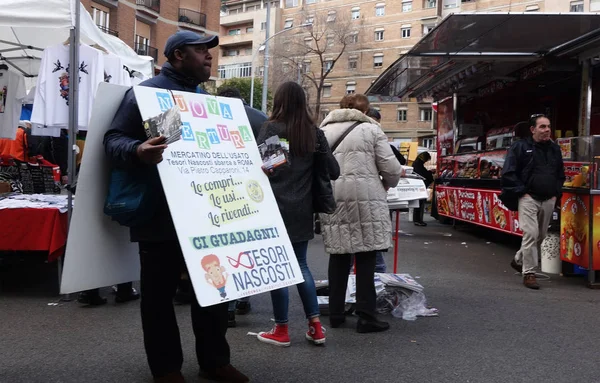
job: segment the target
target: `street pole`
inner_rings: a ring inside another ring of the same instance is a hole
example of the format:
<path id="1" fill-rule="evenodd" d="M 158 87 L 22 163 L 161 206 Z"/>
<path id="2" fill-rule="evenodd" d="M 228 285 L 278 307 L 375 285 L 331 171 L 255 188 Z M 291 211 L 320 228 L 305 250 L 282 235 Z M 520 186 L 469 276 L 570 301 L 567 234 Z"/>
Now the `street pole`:
<path id="1" fill-rule="evenodd" d="M 267 104 L 268 82 L 269 55 L 269 45 L 268 42 L 265 46 L 265 50 L 264 52 L 265 56 L 264 63 L 264 70 L 262 92 L 262 109 L 263 113 L 267 114 Z M 266 37 L 265 41 L 269 41 L 270 29 L 270 10 L 271 4 L 270 0 L 267 3 L 266 28 Z"/>
<path id="2" fill-rule="evenodd" d="M 256 56 L 260 51 L 260 47 L 263 47 L 260 44 L 259 48 L 254 53 L 251 59 L 251 80 L 250 101 L 250 107 L 253 107 L 254 95 L 254 79 L 255 77 L 254 70 L 255 72 L 254 63 Z"/>

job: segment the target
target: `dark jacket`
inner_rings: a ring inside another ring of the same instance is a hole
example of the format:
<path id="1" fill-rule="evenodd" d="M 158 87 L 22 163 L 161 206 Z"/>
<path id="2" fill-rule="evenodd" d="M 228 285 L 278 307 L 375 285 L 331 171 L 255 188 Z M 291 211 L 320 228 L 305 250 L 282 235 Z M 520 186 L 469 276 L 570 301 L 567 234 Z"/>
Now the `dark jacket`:
<path id="1" fill-rule="evenodd" d="M 245 110 L 255 138 L 257 138 L 261 129 L 262 125 L 266 122 L 268 118 L 266 114 L 258 110 L 251 107 L 244 102 Z"/>
<path id="2" fill-rule="evenodd" d="M 413 169 L 416 174 L 418 174 L 424 178 L 425 178 L 425 186 L 428 187 L 433 181 L 433 176 L 432 172 L 426 169 L 424 163 L 424 162 L 420 157 L 416 157 L 418 158 L 413 162 Z"/>
<path id="3" fill-rule="evenodd" d="M 269 177 L 272 189 L 289 236 L 292 243 L 311 240 L 314 236 L 312 192 L 314 157 L 312 153 L 301 157 L 289 156 L 289 166 L 282 166 L 275 169 L 274 174 Z M 322 165 L 327 166 L 332 180 L 338 179 L 340 172 L 340 168 L 335 158 L 332 154 L 322 129 L 317 129 L 317 150 L 327 153 L 328 163 Z M 257 144 L 263 144 L 267 138 L 277 135 L 281 138 L 288 138 L 285 124 L 268 122 L 263 126 L 257 139 Z"/>
<path id="4" fill-rule="evenodd" d="M 510 148 L 505 159 L 502 175 L 502 200 L 506 207 L 514 211 L 518 210 L 518 199 L 528 192 L 533 170 L 535 166 L 534 161 L 535 144 L 532 138 L 528 138 L 517 141 Z M 561 154 L 560 147 L 552 141 L 548 150 L 548 167 L 552 169 L 555 173 L 556 182 L 548 195 L 559 198 L 562 193 L 562 187 L 565 180 L 563 159 Z"/>
<path id="5" fill-rule="evenodd" d="M 157 169 L 155 165 L 146 165 L 139 162 L 136 154 L 137 148 L 146 138 L 143 122 L 137 104 L 133 89 L 129 89 L 125 95 L 111 125 L 110 129 L 104 136 L 105 151 L 110 160 L 112 167 L 130 169 L 140 169 L 145 168 L 149 170 L 147 181 L 149 185 L 161 185 Z M 178 240 L 162 186 L 156 188 L 157 196 L 156 213 L 146 224 L 130 228 L 131 242 L 149 241 L 156 242 Z M 185 77 L 176 71 L 169 63 L 165 63 L 159 75 L 141 83 L 142 86 L 197 93 L 197 82 L 193 79 Z M 206 93 L 199 89 L 198 92 Z"/>

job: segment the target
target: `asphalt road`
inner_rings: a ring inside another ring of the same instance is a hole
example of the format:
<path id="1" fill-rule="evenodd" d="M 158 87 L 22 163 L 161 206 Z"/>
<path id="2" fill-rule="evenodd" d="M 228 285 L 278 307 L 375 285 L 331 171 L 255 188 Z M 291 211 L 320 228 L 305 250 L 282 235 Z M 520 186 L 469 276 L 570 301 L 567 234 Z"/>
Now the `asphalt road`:
<path id="1" fill-rule="evenodd" d="M 253 311 L 245 317 L 238 316 L 238 327 L 230 330 L 228 336 L 232 349 L 232 363 L 256 382 L 500 382 L 600 382 L 600 291 L 587 290 L 582 279 L 553 276 L 537 292 L 524 288 L 508 264 L 519 242 L 509 237 L 492 235 L 482 230 L 457 229 L 434 222 L 424 229 L 403 221 L 402 226 L 408 235 L 402 235 L 400 244 L 399 270 L 420 277 L 430 305 L 439 309 L 441 316 L 409 322 L 390 317 L 391 331 L 378 334 L 357 334 L 352 327 L 356 319 L 350 319 L 346 328 L 329 330 L 325 347 L 315 347 L 304 340 L 305 323 L 298 295 L 293 290 L 290 315 L 292 346 L 284 349 L 261 343 L 246 333 L 268 330 L 272 314 L 269 294 L 252 298 Z M 101 382 L 151 382 L 142 343 L 138 303 L 115 305 L 111 299 L 108 305 L 97 308 L 81 308 L 74 301 L 49 306 L 58 299 L 51 291 L 55 271 L 50 265 L 27 262 L 10 262 L 0 267 L 0 383 Z M 193 337 L 188 306 L 177 307 L 186 359 L 182 370 L 190 382 L 199 382 L 193 349 Z M 327 262 L 320 236 L 309 245 L 310 264 L 316 278 L 326 279 Z M 388 252 L 387 259 L 390 267 L 392 255 Z"/>

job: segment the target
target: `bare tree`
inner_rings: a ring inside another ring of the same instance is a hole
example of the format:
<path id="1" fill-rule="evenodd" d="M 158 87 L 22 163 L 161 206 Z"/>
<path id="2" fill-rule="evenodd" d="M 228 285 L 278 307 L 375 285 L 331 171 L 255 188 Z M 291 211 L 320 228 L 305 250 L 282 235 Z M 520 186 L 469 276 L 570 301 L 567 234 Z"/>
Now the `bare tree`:
<path id="1" fill-rule="evenodd" d="M 313 14 L 309 11 L 303 11 L 301 23 L 312 23 L 312 27 L 308 27 L 293 35 L 283 34 L 276 39 L 273 51 L 275 65 L 273 79 L 278 83 L 285 81 L 298 81 L 307 91 L 310 104 L 314 106 L 314 114 L 316 118 L 320 115 L 321 101 L 326 80 L 335 68 L 336 64 L 345 53 L 350 45 L 356 43 L 356 33 L 359 26 L 351 22 L 350 18 L 332 11 L 322 10 Z M 314 94 L 314 103 L 311 101 Z"/>

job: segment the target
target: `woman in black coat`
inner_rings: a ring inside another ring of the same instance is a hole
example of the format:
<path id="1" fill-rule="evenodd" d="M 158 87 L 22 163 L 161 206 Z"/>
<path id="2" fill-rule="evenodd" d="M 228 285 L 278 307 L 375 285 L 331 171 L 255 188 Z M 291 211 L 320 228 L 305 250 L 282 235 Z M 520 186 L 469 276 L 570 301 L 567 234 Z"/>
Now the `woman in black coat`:
<path id="1" fill-rule="evenodd" d="M 425 180 L 425 186 L 428 188 L 433 181 L 433 173 L 425 168 L 425 163 L 431 160 L 431 156 L 428 152 L 424 152 L 419 154 L 416 159 L 413 163 L 413 168 L 415 173 L 421 175 Z M 416 226 L 427 226 L 427 224 L 423 221 L 425 205 L 426 200 L 422 198 L 419 202 L 419 208 L 413 210 L 413 221 Z"/>

